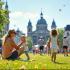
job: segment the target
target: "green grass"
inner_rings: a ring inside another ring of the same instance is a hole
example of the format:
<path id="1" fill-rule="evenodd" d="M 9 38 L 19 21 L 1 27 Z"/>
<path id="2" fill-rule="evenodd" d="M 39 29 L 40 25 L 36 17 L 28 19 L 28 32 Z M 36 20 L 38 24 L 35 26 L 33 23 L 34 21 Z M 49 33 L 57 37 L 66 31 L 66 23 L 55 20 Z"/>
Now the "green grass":
<path id="1" fill-rule="evenodd" d="M 52 69 L 57 69 L 55 70 L 60 69 L 60 70 L 63 69 L 67 69 L 65 70 L 70 69 L 70 54 L 68 57 L 64 57 L 64 55 L 63 54 L 59 54 L 58 53 L 57 58 L 56 62 L 58 63 L 53 63 L 51 60 L 50 56 L 46 55 L 47 54 L 40 56 L 42 55 L 36 54 L 38 55 L 29 54 L 31 59 L 30 61 L 25 62 L 21 60 L 22 59 L 24 59 L 25 58 L 26 58 L 24 54 L 19 58 L 22 58 L 20 59 L 18 60 L 13 61 L 11 60 L 0 60 L 0 70 L 3 69 L 7 70 L 10 69 L 8 70 L 22 69 L 28 69 L 26 70 L 31 69 L 43 69 L 41 70 L 47 69 L 45 70 Z"/>

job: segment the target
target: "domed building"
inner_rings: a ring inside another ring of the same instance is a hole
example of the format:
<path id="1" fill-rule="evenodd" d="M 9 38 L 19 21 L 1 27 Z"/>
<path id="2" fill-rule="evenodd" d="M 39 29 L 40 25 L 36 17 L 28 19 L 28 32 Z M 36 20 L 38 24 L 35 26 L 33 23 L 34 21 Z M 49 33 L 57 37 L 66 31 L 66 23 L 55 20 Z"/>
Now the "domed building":
<path id="1" fill-rule="evenodd" d="M 32 31 L 32 24 L 30 20 L 29 20 L 27 28 L 27 35 L 32 38 L 33 44 L 34 45 L 38 45 L 36 44 L 42 45 L 46 44 L 46 42 L 48 39 L 50 33 L 48 29 L 47 28 L 47 23 L 45 19 L 43 17 L 43 13 L 41 11 L 40 18 L 37 22 L 36 26 L 36 30 L 34 31 Z"/>

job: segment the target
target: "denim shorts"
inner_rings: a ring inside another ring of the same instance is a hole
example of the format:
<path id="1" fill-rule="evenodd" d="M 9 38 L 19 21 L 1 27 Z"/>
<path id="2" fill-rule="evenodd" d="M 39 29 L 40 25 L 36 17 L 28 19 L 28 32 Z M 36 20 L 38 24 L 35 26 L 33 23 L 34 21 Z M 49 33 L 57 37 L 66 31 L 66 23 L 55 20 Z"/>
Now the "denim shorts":
<path id="1" fill-rule="evenodd" d="M 7 58 L 5 59 L 9 59 L 14 60 L 18 58 L 18 52 L 16 51 L 14 51 L 11 56 L 10 56 Z"/>

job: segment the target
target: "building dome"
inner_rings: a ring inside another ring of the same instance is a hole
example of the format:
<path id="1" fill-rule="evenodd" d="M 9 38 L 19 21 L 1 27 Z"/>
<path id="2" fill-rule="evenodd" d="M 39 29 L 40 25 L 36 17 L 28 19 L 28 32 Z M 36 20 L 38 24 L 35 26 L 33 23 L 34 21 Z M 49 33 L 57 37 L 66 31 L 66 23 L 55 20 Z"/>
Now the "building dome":
<path id="1" fill-rule="evenodd" d="M 42 19 L 38 20 L 37 25 L 44 24 L 42 25 L 46 24 L 45 25 L 47 24 L 45 19 L 44 18 L 40 18 Z"/>
<path id="2" fill-rule="evenodd" d="M 47 24 L 45 19 L 43 17 L 43 13 L 41 12 L 40 16 L 42 17 L 38 20 L 37 25 L 44 24 L 42 25 L 46 25 Z"/>

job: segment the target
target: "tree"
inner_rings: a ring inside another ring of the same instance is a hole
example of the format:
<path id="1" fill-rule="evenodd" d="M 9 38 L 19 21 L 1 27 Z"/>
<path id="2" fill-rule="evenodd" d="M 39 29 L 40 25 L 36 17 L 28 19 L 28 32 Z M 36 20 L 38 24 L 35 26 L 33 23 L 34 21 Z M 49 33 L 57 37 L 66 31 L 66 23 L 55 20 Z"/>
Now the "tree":
<path id="1" fill-rule="evenodd" d="M 62 28 L 58 29 L 57 28 L 58 33 L 58 37 L 60 46 L 60 48 L 62 48 L 63 40 L 64 29 Z"/>
<path id="2" fill-rule="evenodd" d="M 7 13 L 10 11 L 2 9 L 1 7 L 2 7 L 4 3 L 0 1 L 0 32 L 1 32 L 5 24 L 6 25 L 8 22 L 9 24 L 9 19 L 7 17 Z"/>
<path id="3" fill-rule="evenodd" d="M 31 37 L 27 37 L 27 41 L 29 49 L 32 49 L 32 43 L 33 45 L 32 41 L 32 38 Z"/>

